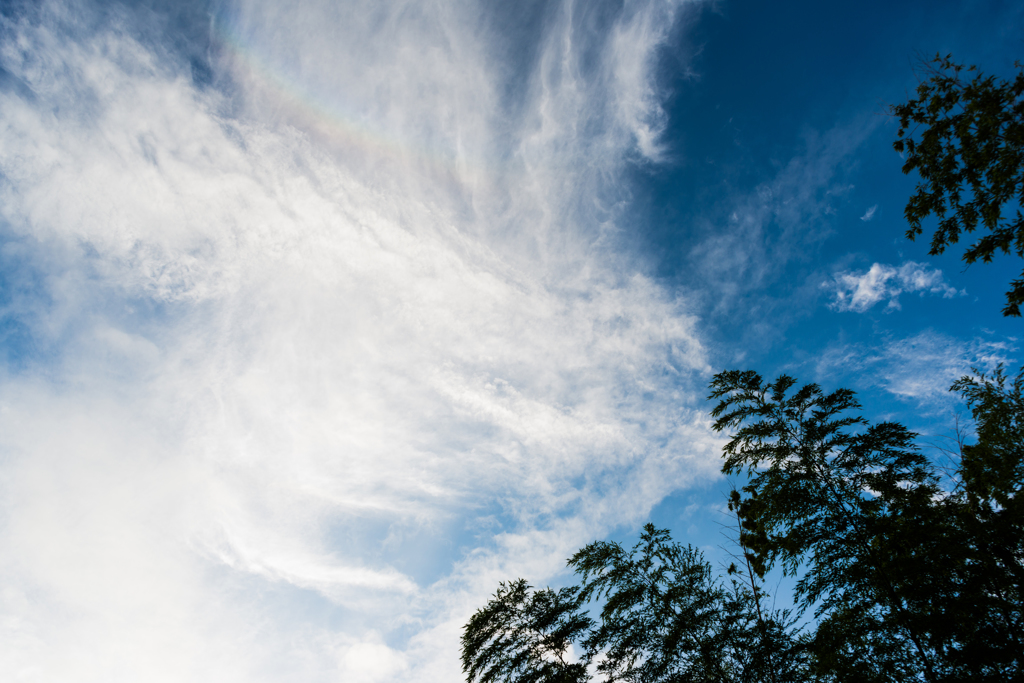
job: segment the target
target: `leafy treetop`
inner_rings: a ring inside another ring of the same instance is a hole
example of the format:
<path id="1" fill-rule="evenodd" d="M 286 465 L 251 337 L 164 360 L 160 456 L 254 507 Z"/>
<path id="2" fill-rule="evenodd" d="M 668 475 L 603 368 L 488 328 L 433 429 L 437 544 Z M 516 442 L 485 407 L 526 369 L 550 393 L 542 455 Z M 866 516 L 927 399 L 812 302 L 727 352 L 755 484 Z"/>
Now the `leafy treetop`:
<path id="1" fill-rule="evenodd" d="M 1024 203 L 1024 64 L 1016 63 L 1021 70 L 1012 81 L 982 75 L 975 66 L 958 65 L 948 57 L 935 56 L 931 77 L 918 86 L 916 97 L 903 104 L 890 106 L 890 113 L 900 120 L 894 149 L 905 155 L 904 174 L 916 170 L 922 180 L 906 205 L 905 216 L 909 224 L 906 236 L 912 240 L 923 232 L 922 219 L 934 214 L 940 221 L 931 240 L 930 255 L 937 255 L 959 241 L 962 232 L 969 233 L 981 227 L 988 231 L 964 251 L 965 263 L 990 262 L 997 251 L 1024 257 L 1024 217 L 1019 210 Z M 1024 272 L 1021 278 L 1011 281 L 1003 316 L 1020 316 L 1020 306 L 1024 301 Z M 1004 216 L 1006 210 L 1013 210 L 1016 216 Z"/>

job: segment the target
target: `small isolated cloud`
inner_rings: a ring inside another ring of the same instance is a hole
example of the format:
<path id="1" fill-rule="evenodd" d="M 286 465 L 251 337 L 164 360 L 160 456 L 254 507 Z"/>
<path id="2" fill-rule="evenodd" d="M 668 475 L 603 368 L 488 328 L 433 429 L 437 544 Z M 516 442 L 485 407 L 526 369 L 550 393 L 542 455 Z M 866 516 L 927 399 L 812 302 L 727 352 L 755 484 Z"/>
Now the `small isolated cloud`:
<path id="1" fill-rule="evenodd" d="M 878 208 L 877 204 L 870 207 L 859 219 L 866 222 L 872 220 Z"/>
<path id="2" fill-rule="evenodd" d="M 834 310 L 864 312 L 882 300 L 888 300 L 886 310 L 899 310 L 900 306 L 898 298 L 901 293 L 910 292 L 937 294 L 947 298 L 965 294 L 946 283 L 939 269 L 931 269 L 925 264 L 909 261 L 898 267 L 875 263 L 865 272 L 844 271 L 835 275 L 832 281 L 824 283 L 824 287 L 834 293 L 834 301 L 828 306 Z M 874 207 L 865 215 L 869 216 L 873 213 Z"/>

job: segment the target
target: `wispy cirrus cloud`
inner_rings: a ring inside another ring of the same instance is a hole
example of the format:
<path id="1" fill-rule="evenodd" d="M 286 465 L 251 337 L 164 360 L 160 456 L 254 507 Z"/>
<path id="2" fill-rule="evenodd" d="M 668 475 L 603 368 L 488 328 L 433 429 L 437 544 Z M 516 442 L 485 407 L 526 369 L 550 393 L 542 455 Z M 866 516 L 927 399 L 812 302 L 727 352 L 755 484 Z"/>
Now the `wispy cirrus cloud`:
<path id="1" fill-rule="evenodd" d="M 0 93 L 0 235 L 17 304 L 4 307 L 5 325 L 27 340 L 10 353 L 0 389 L 3 608 L 1 672 L 37 671 L 41 679 L 164 680 L 450 680 L 458 676 L 457 628 L 500 579 L 527 573 L 539 580 L 558 572 L 570 550 L 613 526 L 639 519 L 667 492 L 715 472 L 717 459 L 699 396 L 708 366 L 690 305 L 636 269 L 615 238 L 627 196 L 621 180 L 630 162 L 658 159 L 663 120 L 655 59 L 680 9 L 676 3 L 550 3 L 543 23 L 504 44 L 487 6 L 307 1 L 296 5 L 251 1 L 199 8 L 189 16 L 214 16 L 209 79 L 197 79 L 186 57 L 137 37 L 141 20 L 129 11 L 109 16 L 88 3 L 51 3 L 4 15 L 1 59 L 8 85 Z"/>
<path id="2" fill-rule="evenodd" d="M 833 300 L 828 306 L 834 310 L 863 313 L 882 301 L 888 300 L 886 311 L 900 310 L 899 295 L 906 293 L 931 294 L 949 298 L 965 294 L 946 283 L 940 269 L 930 268 L 925 264 L 909 261 L 897 267 L 885 264 L 875 263 L 866 271 L 839 272 L 822 286 L 833 295 Z"/>
<path id="3" fill-rule="evenodd" d="M 822 133 L 811 131 L 804 135 L 803 148 L 775 169 L 774 176 L 747 192 L 736 192 L 718 208 L 726 211 L 697 217 L 694 239 L 686 257 L 686 283 L 712 323 L 731 326 L 720 341 L 719 348 L 755 346 L 765 348 L 785 338 L 783 330 L 818 296 L 818 282 L 796 273 L 807 265 L 833 231 L 832 221 L 853 190 L 846 176 L 846 168 L 857 149 L 879 124 L 874 118 L 846 122 Z"/>
<path id="4" fill-rule="evenodd" d="M 932 411 L 947 411 L 958 402 L 958 397 L 949 393 L 950 386 L 961 377 L 972 373 L 973 368 L 989 373 L 999 364 L 1012 365 L 1017 349 L 1016 340 L 983 338 L 959 339 L 930 329 L 904 338 L 892 338 L 873 345 L 835 345 L 822 354 L 815 366 L 815 374 L 820 378 L 833 378 L 876 386 L 901 399 L 906 400 Z"/>

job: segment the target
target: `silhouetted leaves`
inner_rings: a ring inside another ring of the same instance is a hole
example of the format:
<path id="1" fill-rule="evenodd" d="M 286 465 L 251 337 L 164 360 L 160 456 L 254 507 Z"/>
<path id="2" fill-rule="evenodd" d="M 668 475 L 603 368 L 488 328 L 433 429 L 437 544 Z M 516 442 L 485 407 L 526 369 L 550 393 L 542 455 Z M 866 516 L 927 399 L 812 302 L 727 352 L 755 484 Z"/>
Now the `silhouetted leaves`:
<path id="1" fill-rule="evenodd" d="M 896 422 L 868 423 L 853 392 L 843 389 L 828 393 L 784 375 L 768 384 L 754 371 L 726 371 L 715 376 L 710 386 L 715 430 L 732 432 L 723 453 L 725 474 L 745 477 L 747 484 L 729 494 L 728 507 L 737 517 L 740 567 L 729 566 L 730 585 L 719 580 L 698 550 L 672 542 L 668 532 L 648 525 L 631 551 L 611 542 L 593 542 L 568 560 L 579 583 L 559 590 L 534 590 L 522 579 L 500 586 L 492 600 L 469 620 L 462 638 L 463 669 L 470 683 L 580 683 L 593 679 L 637 683 L 793 681 L 882 682 L 1008 681 L 1024 679 L 1024 373 L 1010 380 L 1001 367 L 991 376 L 962 377 L 952 388 L 968 402 L 977 426 L 977 443 L 962 446 L 955 473 L 945 479 L 915 445 L 915 435 Z M 1024 205 L 1024 66 L 1013 81 L 1001 81 L 946 58 L 936 57 L 936 68 L 908 103 L 890 108 L 900 123 L 894 148 L 905 155 L 904 173 L 916 170 L 922 179 L 906 208 L 910 240 L 923 233 L 922 220 L 933 215 L 939 219 L 929 253 L 938 254 L 981 226 L 987 231 L 963 253 L 965 262 L 990 261 L 998 251 L 1024 256 L 1024 216 L 1004 217 L 1004 208 Z M 760 583 L 773 566 L 796 578 L 794 599 L 801 612 L 765 611 Z M 1024 294 L 1024 276 L 1010 283 L 1004 315 L 1019 316 Z M 815 619 L 804 634 L 794 624 L 809 612 Z"/>
<path id="2" fill-rule="evenodd" d="M 1024 381 L 1020 377 L 1009 386 L 1000 369 L 994 378 L 963 378 L 952 388 L 966 395 L 978 424 L 979 443 L 964 448 L 954 491 L 941 490 L 937 468 L 914 446 L 914 435 L 897 423 L 870 424 L 857 413 L 860 407 L 851 391 L 841 390 L 826 394 L 814 383 L 793 391 L 796 381 L 786 375 L 768 384 L 756 373 L 731 371 L 714 376 L 711 398 L 721 400 L 712 412 L 716 430 L 737 429 L 724 449 L 724 472 L 748 475 L 748 484 L 730 502 L 744 520 L 742 538 L 759 570 L 780 564 L 785 572 L 798 577 L 795 599 L 819 619 L 810 647 L 815 678 L 844 681 L 963 680 L 1007 680 L 1019 674 L 1022 663 L 1022 527 L 1017 497 L 1022 481 L 1021 430 L 1024 426 Z"/>
<path id="3" fill-rule="evenodd" d="M 724 450 L 724 473 L 746 476 L 746 485 L 730 493 L 728 507 L 737 515 L 741 566 L 729 567 L 730 584 L 715 577 L 699 550 L 672 542 L 668 532 L 647 525 L 632 550 L 612 542 L 593 542 L 568 559 L 578 583 L 560 590 L 532 590 L 523 579 L 501 586 L 492 600 L 472 617 L 463 634 L 463 668 L 470 683 L 581 683 L 594 678 L 631 683 L 797 681 L 888 682 L 907 681 L 999 681 L 1020 679 L 1024 662 L 1024 540 L 1020 494 L 1024 478 L 1024 377 L 1009 380 L 1000 367 L 993 376 L 964 377 L 953 386 L 969 403 L 978 426 L 978 443 L 964 446 L 951 488 L 941 488 L 937 468 L 914 445 L 914 435 L 896 422 L 868 423 L 852 391 L 823 392 L 815 383 L 800 387 L 787 375 L 767 383 L 755 372 L 728 371 L 716 375 L 711 384 L 715 430 L 733 432 Z M 797 578 L 794 597 L 801 613 L 763 609 L 761 579 L 775 566 Z M 804 633 L 793 626 L 808 611 L 815 619 Z"/>
<path id="4" fill-rule="evenodd" d="M 521 579 L 508 584 L 502 583 L 493 599 L 473 616 L 464 629 L 463 642 L 463 668 L 468 680 L 487 683 L 580 683 L 589 680 L 585 662 L 572 661 L 570 650 L 572 643 L 591 630 L 592 621 L 581 611 L 580 589 L 568 588 L 556 592 L 551 590 L 534 591 Z"/>
<path id="5" fill-rule="evenodd" d="M 803 646 L 794 635 L 790 614 L 779 611 L 762 620 L 755 609 L 751 593 L 734 582 L 729 590 L 713 577 L 710 566 L 696 549 L 671 542 L 668 532 L 646 525 L 638 544 L 628 551 L 615 542 L 596 542 L 585 547 L 569 560 L 580 584 L 557 591 L 530 591 L 524 580 L 502 585 L 495 597 L 468 622 L 463 635 L 463 668 L 469 681 L 585 681 L 590 668 L 605 680 L 650 683 L 663 681 L 784 682 L 804 680 Z M 600 605 L 599 618 L 593 621 L 582 612 L 583 604 L 592 601 Z M 577 658 L 567 658 L 571 650 Z"/>
<path id="6" fill-rule="evenodd" d="M 949 56 L 935 58 L 932 76 L 918 86 L 917 97 L 889 109 L 900 121 L 894 148 L 905 155 L 904 174 L 916 170 L 922 180 L 905 208 L 909 240 L 922 234 L 922 219 L 934 214 L 940 221 L 931 240 L 930 255 L 942 254 L 946 247 L 957 243 L 962 235 L 982 227 L 988 231 L 964 251 L 963 258 L 969 265 L 979 260 L 989 263 L 997 251 L 1024 257 L 1024 218 L 1019 209 L 1024 203 L 1024 67 L 1011 82 L 980 74 L 975 67 L 955 64 Z M 1024 273 L 1021 278 L 1012 281 L 1003 315 L 1019 316 L 1024 297 Z M 1004 216 L 1004 208 L 1014 209 L 1014 216 Z"/>

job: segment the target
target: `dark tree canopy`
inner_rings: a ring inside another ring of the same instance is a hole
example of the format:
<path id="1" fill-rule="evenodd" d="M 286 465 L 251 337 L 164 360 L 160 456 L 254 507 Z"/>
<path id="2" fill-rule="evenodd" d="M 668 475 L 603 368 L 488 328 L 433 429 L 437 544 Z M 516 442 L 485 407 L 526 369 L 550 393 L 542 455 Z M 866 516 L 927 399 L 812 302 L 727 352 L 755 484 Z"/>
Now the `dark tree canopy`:
<path id="1" fill-rule="evenodd" d="M 799 605 L 814 612 L 818 628 L 809 644 L 816 680 L 861 681 L 1000 681 L 1024 674 L 1024 582 L 1024 531 L 1018 494 L 1024 481 L 1024 454 L 1021 450 L 1024 422 L 1024 379 L 1008 382 L 1000 369 L 994 377 L 963 378 L 954 385 L 972 407 L 978 430 L 978 443 L 964 447 L 953 476 L 942 485 L 939 468 L 916 447 L 913 434 L 895 422 L 871 424 L 858 414 L 860 407 L 851 391 L 841 389 L 827 395 L 814 383 L 795 390 L 796 381 L 785 375 L 768 384 L 754 372 L 728 371 L 714 377 L 711 397 L 721 400 L 712 412 L 717 430 L 736 430 L 724 450 L 724 473 L 749 476 L 742 494 L 733 494 L 746 530 L 744 542 L 761 570 L 779 564 L 798 579 L 794 596 Z"/>
<path id="2" fill-rule="evenodd" d="M 904 211 L 909 225 L 906 235 L 912 240 L 923 232 L 922 220 L 933 215 L 940 221 L 931 239 L 930 254 L 937 255 L 960 240 L 961 233 L 984 232 L 963 253 L 965 263 L 990 262 L 998 251 L 1024 256 L 1024 218 L 1020 210 L 1024 203 L 1024 65 L 1012 81 L 979 74 L 976 67 L 956 64 L 948 57 L 935 57 L 931 76 L 917 87 L 917 97 L 889 109 L 900 121 L 894 148 L 905 155 L 904 174 L 917 170 L 921 180 Z M 1003 315 L 1020 316 L 1020 306 L 1024 301 L 1024 272 L 1021 277 L 1011 282 Z"/>
<path id="3" fill-rule="evenodd" d="M 667 531 L 645 526 L 639 542 L 629 551 L 617 543 L 595 542 L 582 549 L 568 561 L 580 583 L 560 590 L 531 590 L 524 580 L 501 585 L 491 601 L 472 616 L 461 638 L 463 669 L 470 683 L 577 683 L 589 682 L 592 671 L 606 680 L 639 683 L 699 681 L 710 683 L 794 683 L 807 679 L 805 648 L 793 628 L 789 612 L 762 610 L 758 596 L 734 580 L 728 587 L 713 575 L 712 569 L 697 549 L 672 542 Z M 590 601 L 601 606 L 595 617 L 586 611 Z"/>
<path id="4" fill-rule="evenodd" d="M 762 568 L 781 563 L 787 573 L 801 576 L 796 587 L 796 599 L 820 618 L 820 651 L 819 664 L 867 680 L 907 680 L 934 667 L 929 654 L 901 596 L 909 567 L 890 567 L 896 559 L 880 544 L 886 536 L 900 533 L 896 519 L 920 518 L 938 489 L 925 459 L 913 445 L 913 434 L 894 422 L 870 425 L 855 411 L 860 407 L 849 389 L 824 394 L 816 384 L 807 385 L 791 393 L 796 381 L 786 375 L 769 384 L 754 372 L 728 371 L 715 376 L 710 397 L 721 400 L 711 413 L 718 431 L 738 429 L 724 449 L 724 473 L 749 475 L 750 482 L 742 490 L 748 497 L 740 513 L 760 530 L 756 540 L 748 541 Z"/>
<path id="5" fill-rule="evenodd" d="M 612 542 L 592 542 L 567 561 L 577 582 L 559 590 L 533 590 L 523 579 L 501 584 L 493 598 L 468 621 L 462 636 L 462 669 L 471 683 L 585 683 L 594 679 L 635 683 L 733 683 L 819 681 L 831 683 L 988 682 L 1024 680 L 1024 369 L 1012 380 L 1000 366 L 993 375 L 964 376 L 951 387 L 971 407 L 977 442 L 960 446 L 950 472 L 917 446 L 917 436 L 896 422 L 869 423 L 851 390 L 826 391 L 784 375 L 769 383 L 754 371 L 727 371 L 715 375 L 710 386 L 715 430 L 729 434 L 722 471 L 746 482 L 727 501 L 737 525 L 738 560 L 719 578 L 698 550 L 673 542 L 668 532 L 647 525 L 632 550 Z M 939 255 L 965 233 L 983 232 L 963 254 L 966 262 L 990 261 L 997 252 L 1024 254 L 1024 66 L 1014 81 L 1000 81 L 938 57 L 932 76 L 918 88 L 917 98 L 891 109 L 901 122 L 895 148 L 906 155 L 905 173 L 917 170 L 922 180 L 906 207 L 910 240 L 923 233 L 923 218 L 939 218 L 930 253 Z M 772 570 L 794 577 L 794 612 L 765 608 L 763 581 Z M 1003 315 L 1019 316 L 1024 295 L 1024 275 L 1011 283 Z"/>
<path id="6" fill-rule="evenodd" d="M 971 407 L 977 425 L 978 443 L 963 446 L 954 472 L 948 477 L 916 446 L 915 435 L 896 422 L 868 423 L 852 391 L 826 393 L 814 383 L 801 387 L 788 375 L 767 383 L 754 371 L 718 373 L 711 382 L 714 428 L 732 434 L 723 452 L 725 473 L 746 478 L 747 483 L 729 496 L 729 509 L 738 516 L 741 570 L 729 567 L 730 582 L 717 578 L 698 550 L 672 542 L 668 532 L 648 525 L 631 551 L 610 542 L 591 543 L 567 561 L 578 582 L 560 590 L 532 590 L 523 579 L 501 585 L 492 600 L 471 618 L 462 637 L 463 668 L 470 683 L 583 683 L 594 679 L 635 683 L 785 681 L 874 682 L 882 683 L 1020 680 L 1024 675 L 1024 516 L 1020 495 L 1024 481 L 1024 376 L 1010 381 L 1000 368 L 993 376 L 964 377 L 954 385 Z M 775 567 L 796 578 L 794 598 L 797 613 L 763 609 L 762 578 Z"/>

